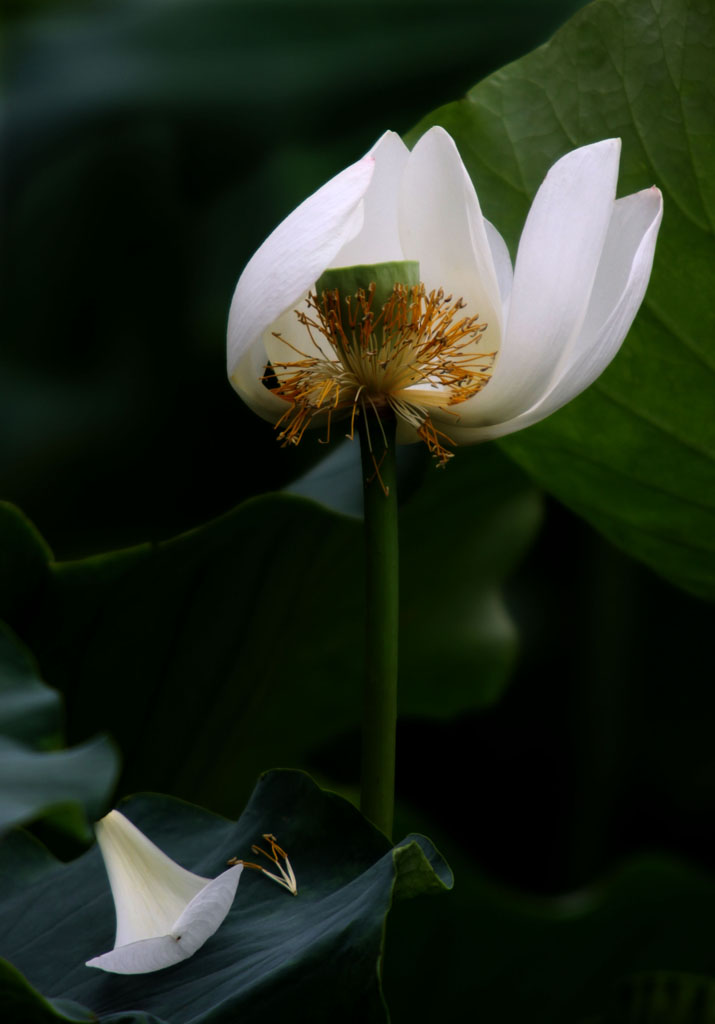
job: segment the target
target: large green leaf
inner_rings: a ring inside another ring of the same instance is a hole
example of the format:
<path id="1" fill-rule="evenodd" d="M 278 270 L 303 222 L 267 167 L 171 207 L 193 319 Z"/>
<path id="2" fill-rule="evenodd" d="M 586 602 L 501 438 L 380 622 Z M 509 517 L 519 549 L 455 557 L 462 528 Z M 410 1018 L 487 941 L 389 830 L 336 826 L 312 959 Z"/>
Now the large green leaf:
<path id="1" fill-rule="evenodd" d="M 362 524 L 295 496 L 268 496 L 246 503 L 219 520 L 170 541 L 51 567 L 29 607 L 23 604 L 12 623 L 37 654 L 44 675 L 66 695 L 70 727 L 79 737 L 106 728 L 118 739 L 126 760 L 125 786 L 171 792 L 218 809 L 234 810 L 259 771 L 278 765 L 307 766 L 311 750 L 360 726 L 363 626 Z M 495 448 L 467 452 L 443 473 L 430 466 L 424 486 L 403 509 L 401 713 L 445 716 L 492 702 L 507 682 L 517 638 L 498 589 L 533 536 L 539 517 L 539 500 L 522 475 Z M 464 492 L 477 486 L 481 493 L 479 501 L 464 501 Z"/>
<path id="2" fill-rule="evenodd" d="M 0 848 L 0 949 L 31 985 L 60 1003 L 65 1014 L 75 1004 L 91 1009 L 103 1022 L 123 1013 L 123 1021 L 256 1022 L 287 1020 L 316 1023 L 338 1020 L 359 1024 L 386 1019 L 380 984 L 383 930 L 393 898 L 446 890 L 453 884 L 450 870 L 427 838 L 410 835 L 394 849 L 347 801 L 318 789 L 307 776 L 293 772 L 272 772 L 262 778 L 238 823 L 226 821 L 198 808 L 158 796 L 134 797 L 121 810 L 172 858 L 203 876 L 218 874 L 232 855 L 253 859 L 250 848 L 266 832 L 274 832 L 290 857 L 299 888 L 295 898 L 258 873 L 244 870 L 234 905 L 221 929 L 188 961 L 154 974 L 125 977 L 107 974 L 84 966 L 86 960 L 113 947 L 114 916 L 108 882 L 97 847 L 70 864 L 60 865 L 24 836 L 15 833 Z M 0 1000 L 15 998 L 26 982 L 8 974 L 0 979 Z M 56 1011 L 40 1006 L 38 993 L 30 1020 L 64 1019 Z"/>
<path id="3" fill-rule="evenodd" d="M 715 360 L 715 307 L 712 301 L 715 205 L 715 6 L 708 0 L 596 0 L 575 15 L 546 45 L 485 79 L 462 100 L 435 111 L 412 133 L 413 140 L 431 124 L 441 124 L 456 138 L 487 215 L 505 235 L 513 255 L 530 200 L 551 163 L 570 148 L 612 135 L 623 139 L 619 192 L 624 195 L 656 183 L 664 192 L 665 213 L 647 298 L 621 353 L 600 380 L 581 397 L 547 421 L 503 441 L 504 446 L 536 479 L 620 546 L 678 584 L 700 595 L 715 595 L 715 418 L 712 413 Z"/>
<path id="4" fill-rule="evenodd" d="M 79 839 L 88 837 L 86 820 L 79 813 L 80 808 L 92 819 L 100 815 L 115 784 L 118 773 L 118 759 L 114 747 L 106 737 L 99 737 L 67 750 L 61 749 L 61 696 L 43 683 L 29 654 L 0 622 L 0 833 L 15 824 L 28 822 L 54 811 L 51 820 L 55 827 L 69 832 Z"/>

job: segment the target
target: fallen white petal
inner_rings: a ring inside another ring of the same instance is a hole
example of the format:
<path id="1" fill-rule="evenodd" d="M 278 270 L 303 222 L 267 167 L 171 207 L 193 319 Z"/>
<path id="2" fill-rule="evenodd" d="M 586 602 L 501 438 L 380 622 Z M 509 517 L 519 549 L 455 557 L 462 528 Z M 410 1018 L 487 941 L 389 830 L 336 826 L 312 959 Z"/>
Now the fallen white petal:
<path id="1" fill-rule="evenodd" d="M 168 934 L 146 939 L 141 939 L 119 946 L 88 961 L 86 967 L 95 967 L 113 974 L 148 974 L 179 963 L 196 952 L 214 933 L 222 923 L 234 900 L 244 864 L 237 864 L 221 874 L 206 886 L 185 908 L 173 925 Z"/>
<path id="2" fill-rule="evenodd" d="M 87 961 L 86 966 L 95 967 L 112 973 L 123 974 L 147 973 L 169 967 L 193 955 L 217 930 L 227 915 L 233 902 L 243 866 L 235 865 L 210 882 L 190 901 L 167 934 L 139 940 L 118 946 L 113 950 Z"/>
<path id="3" fill-rule="evenodd" d="M 138 940 L 166 934 L 188 904 L 210 881 L 183 868 L 164 853 L 128 819 L 121 812 L 114 810 L 97 823 L 95 830 L 114 898 L 117 923 L 115 946 Z"/>
<path id="4" fill-rule="evenodd" d="M 230 909 L 243 866 L 233 866 L 213 880 L 194 874 L 173 861 L 119 811 L 113 810 L 96 825 L 97 839 L 110 883 L 117 921 L 114 950 L 88 961 L 86 965 L 117 973 L 144 973 L 166 967 L 190 956 L 216 931 Z"/>

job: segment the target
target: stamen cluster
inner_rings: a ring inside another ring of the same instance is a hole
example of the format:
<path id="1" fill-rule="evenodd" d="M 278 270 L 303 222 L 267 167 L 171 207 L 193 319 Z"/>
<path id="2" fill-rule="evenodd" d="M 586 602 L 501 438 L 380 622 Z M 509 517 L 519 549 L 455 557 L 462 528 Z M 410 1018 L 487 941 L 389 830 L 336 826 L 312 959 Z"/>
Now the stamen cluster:
<path id="1" fill-rule="evenodd" d="M 422 283 L 411 287 L 396 283 L 381 309 L 374 309 L 375 284 L 342 298 L 337 289 L 307 296 L 307 311 L 295 310 L 299 322 L 306 330 L 318 355 L 306 354 L 279 334 L 273 335 L 302 358 L 269 364 L 263 380 L 272 393 L 290 403 L 290 407 L 276 423 L 281 443 L 297 445 L 315 416 L 326 422 L 328 441 L 333 415 L 349 414 L 351 423 L 349 437 L 353 436 L 356 416 L 374 412 L 377 418 L 390 412 L 412 426 L 443 465 L 452 454 L 444 445 L 454 443 L 433 424 L 429 411 L 437 409 L 459 417 L 451 408 L 476 395 L 489 380 L 495 354 L 479 352 L 477 343 L 487 327 L 477 316 L 457 318 L 465 303 L 440 289 L 427 293 Z"/>

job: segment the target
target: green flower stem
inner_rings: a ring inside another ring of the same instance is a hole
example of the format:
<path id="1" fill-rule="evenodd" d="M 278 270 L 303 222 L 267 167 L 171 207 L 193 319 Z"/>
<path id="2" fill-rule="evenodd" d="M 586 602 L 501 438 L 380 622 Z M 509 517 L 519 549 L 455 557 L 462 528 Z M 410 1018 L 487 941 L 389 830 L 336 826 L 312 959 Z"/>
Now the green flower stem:
<path id="1" fill-rule="evenodd" d="M 366 553 L 366 667 L 362 751 L 361 812 L 391 839 L 394 809 L 395 741 L 397 709 L 398 636 L 398 524 L 395 449 L 395 417 L 380 419 L 363 415 L 360 419 L 360 434 L 364 495 L 364 510 Z"/>

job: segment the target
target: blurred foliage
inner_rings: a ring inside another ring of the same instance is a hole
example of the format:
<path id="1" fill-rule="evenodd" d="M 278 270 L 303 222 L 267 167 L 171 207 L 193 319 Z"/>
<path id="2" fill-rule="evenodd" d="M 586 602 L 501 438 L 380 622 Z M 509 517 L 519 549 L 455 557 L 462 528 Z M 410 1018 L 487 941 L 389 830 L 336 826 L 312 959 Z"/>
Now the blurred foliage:
<path id="1" fill-rule="evenodd" d="M 42 817 L 46 836 L 59 832 L 64 840 L 89 841 L 92 834 L 87 824 L 102 814 L 115 786 L 119 767 L 116 751 L 106 737 L 99 737 L 71 749 L 63 749 L 62 698 L 38 678 L 36 667 L 28 652 L 6 626 L 0 622 L 0 797 L 0 835 L 13 825 L 23 824 Z"/>
<path id="2" fill-rule="evenodd" d="M 715 880 L 684 864 L 663 858 L 638 857 L 590 888 L 557 898 L 537 899 L 497 886 L 446 846 L 456 878 L 454 898 L 399 906 L 391 917 L 385 957 L 385 989 L 394 1024 L 415 1020 L 439 1019 L 446 988 L 451 1005 L 475 1007 L 474 1019 L 509 1024 L 707 1024 L 712 1019 L 713 959 L 711 936 L 715 902 Z M 527 855 L 529 836 L 524 837 L 522 851 Z M 434 985 L 435 976 L 441 978 L 443 987 Z"/>
<path id="3" fill-rule="evenodd" d="M 222 820 L 198 808 L 155 795 L 134 797 L 121 810 L 171 858 L 203 877 L 218 875 L 232 856 L 252 857 L 251 846 L 274 829 L 295 871 L 299 892 L 294 896 L 256 872 L 244 869 L 234 904 L 220 930 L 188 961 L 153 974 L 126 977 L 85 968 L 85 961 L 113 946 L 112 900 L 98 846 L 68 865 L 60 865 L 17 832 L 0 845 L 0 947 L 32 984 L 61 1003 L 51 1011 L 37 993 L 28 993 L 24 979 L 0 970 L 0 1009 L 25 1001 L 24 1015 L 5 1019 L 24 1024 L 62 1019 L 70 1006 L 87 1006 L 99 1021 L 147 1022 L 200 1022 L 261 1024 L 290 1018 L 300 1024 L 339 1019 L 347 1024 L 386 1021 L 380 978 L 385 918 L 393 902 L 425 893 L 441 894 L 453 886 L 450 869 L 429 841 L 421 836 L 408 836 L 394 847 L 345 800 L 319 790 L 307 776 L 294 772 L 272 772 L 262 778 L 238 823 Z"/>
<path id="4" fill-rule="evenodd" d="M 615 135 L 624 141 L 618 189 L 621 196 L 657 184 L 664 194 L 664 217 L 646 300 L 621 352 L 600 379 L 577 400 L 546 421 L 500 442 L 536 479 L 625 550 L 681 586 L 710 599 L 715 598 L 715 420 L 712 414 L 715 365 L 715 313 L 711 287 L 715 253 L 715 72 L 715 9 L 712 3 L 665 0 L 657 4 L 624 0 L 593 3 L 577 14 L 547 45 L 478 84 L 466 97 L 429 115 L 409 137 L 413 140 L 431 124 L 441 124 L 454 136 L 474 181 L 485 213 L 504 233 L 514 255 L 531 196 L 555 159 L 573 147 Z"/>
<path id="5" fill-rule="evenodd" d="M 48 679 L 64 691 L 73 735 L 80 738 L 99 729 L 112 730 L 124 753 L 123 792 L 146 787 L 171 793 L 235 815 L 250 792 L 257 773 L 274 765 L 310 766 L 312 753 L 335 736 L 359 728 L 361 712 L 363 609 L 361 524 L 297 497 L 270 495 L 249 501 L 222 518 L 175 539 L 67 563 L 47 563 L 31 594 L 23 587 L 16 605 L 8 604 L 6 615 L 36 654 Z M 494 448 L 472 449 L 448 476 L 430 466 L 422 486 L 402 511 L 402 645 L 400 707 L 402 714 L 444 717 L 492 703 L 503 688 L 514 662 L 516 632 L 503 604 L 499 588 L 535 534 L 540 503 L 523 475 Z M 23 579 L 23 566 L 42 556 L 44 546 L 28 525 L 14 578 Z M 0 518 L 0 541 L 7 548 L 16 536 L 18 516 L 10 506 Z M 476 510 L 458 500 L 474 480 L 485 488 L 485 499 Z M 446 536 L 460 553 L 459 578 L 442 555 Z M 449 689 L 435 689 L 433 679 L 443 673 L 453 680 Z M 336 575 L 343 585 L 324 587 Z"/>
<path id="6" fill-rule="evenodd" d="M 225 322 L 233 288 L 244 264 L 269 231 L 306 195 L 364 152 L 387 127 L 403 131 L 435 103 L 465 91 L 475 79 L 541 42 L 581 1 L 463 0 L 313 0 L 172 0 L 124 0 L 86 5 L 47 4 L 46 16 L 16 20 L 5 27 L 6 92 L 0 142 L 4 165 L 2 353 L 0 357 L 0 488 L 34 520 L 60 557 L 171 535 L 219 513 L 246 496 L 280 486 L 319 454 L 316 444 L 293 451 L 277 450 L 272 430 L 244 409 L 225 379 Z"/>

